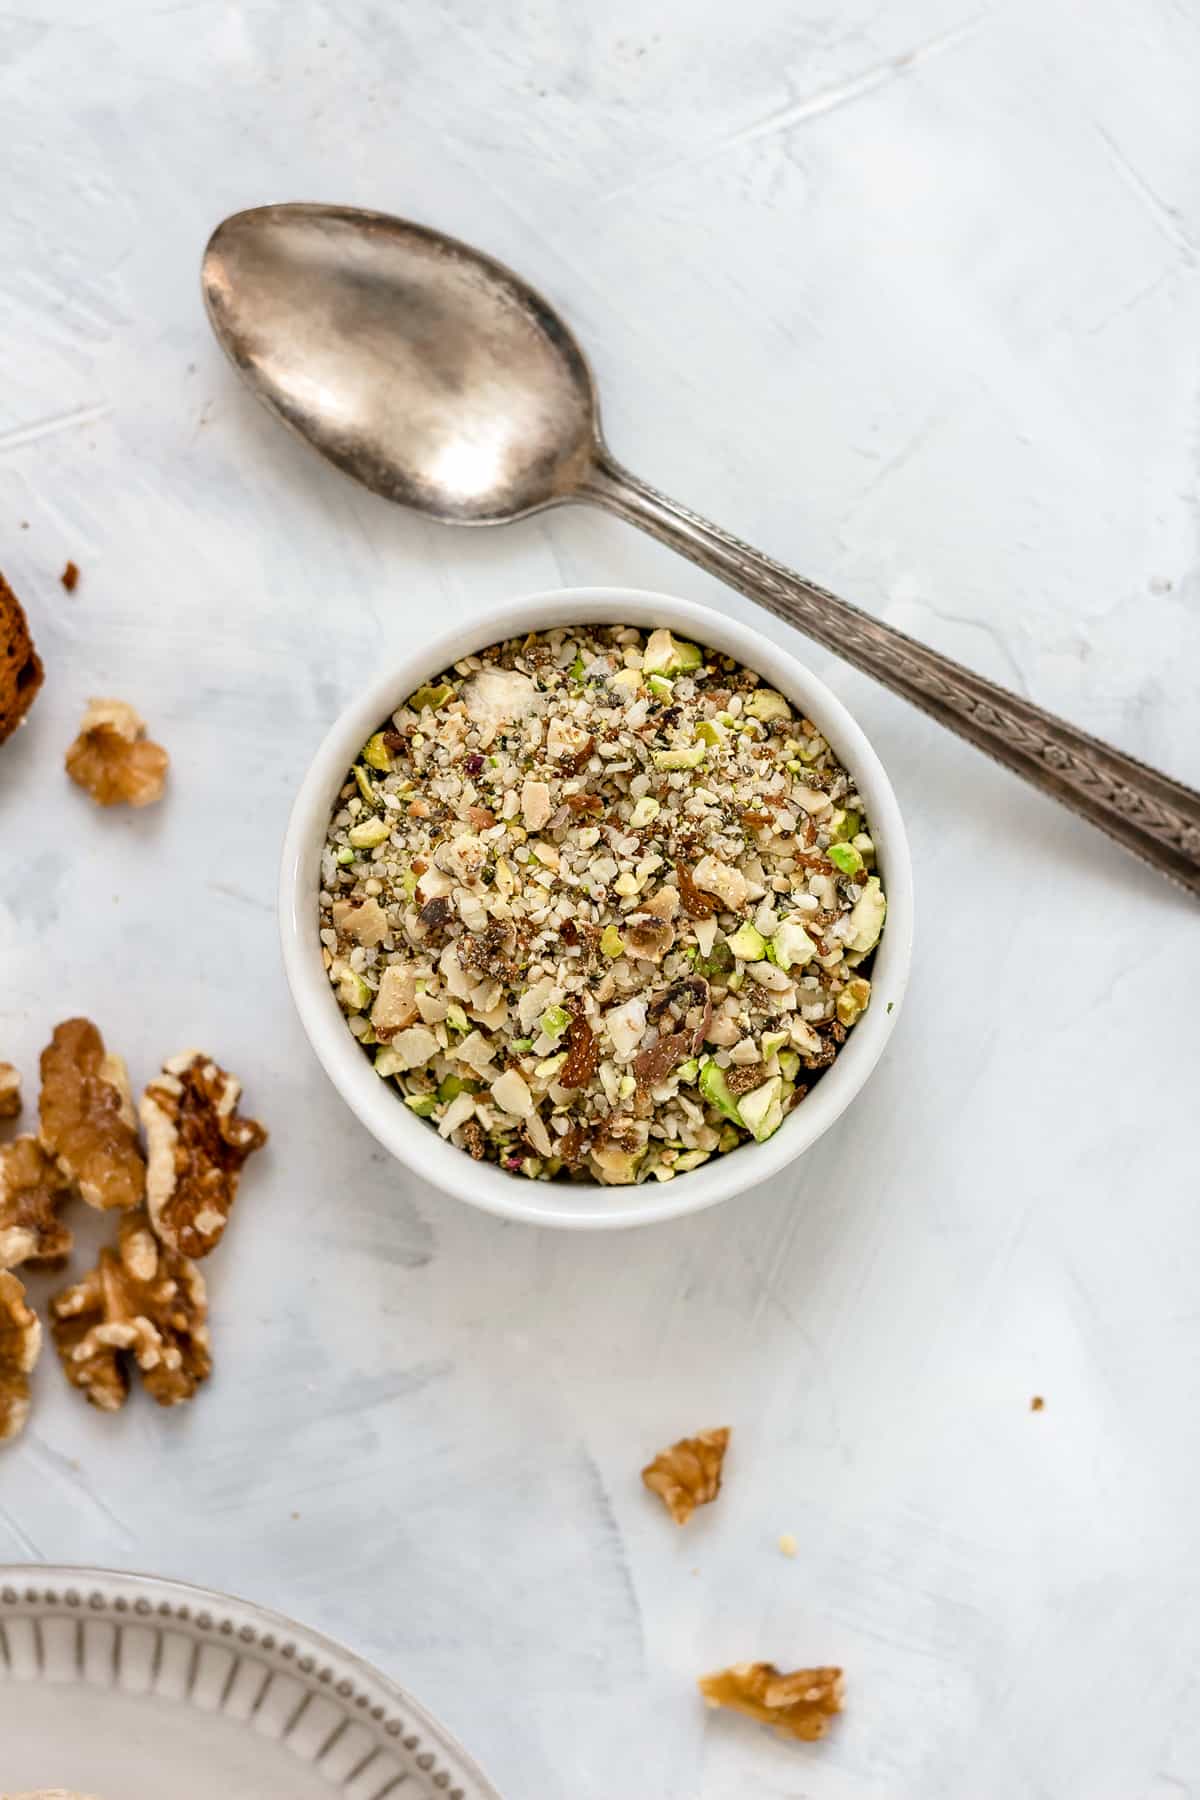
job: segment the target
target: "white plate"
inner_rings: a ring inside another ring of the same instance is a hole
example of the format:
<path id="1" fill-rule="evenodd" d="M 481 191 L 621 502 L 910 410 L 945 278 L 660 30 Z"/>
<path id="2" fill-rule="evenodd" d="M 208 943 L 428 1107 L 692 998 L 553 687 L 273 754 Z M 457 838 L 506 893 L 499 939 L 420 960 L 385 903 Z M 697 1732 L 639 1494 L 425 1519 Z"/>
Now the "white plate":
<path id="1" fill-rule="evenodd" d="M 444 1730 L 394 1683 L 337 1645 L 269 1611 L 201 1589 L 156 1579 L 81 1569 L 0 1566 L 0 1795 L 45 1787 L 70 1789 L 115 1800 L 328 1800 L 331 1794 L 367 1800 L 500 1800 L 495 1790 Z"/>

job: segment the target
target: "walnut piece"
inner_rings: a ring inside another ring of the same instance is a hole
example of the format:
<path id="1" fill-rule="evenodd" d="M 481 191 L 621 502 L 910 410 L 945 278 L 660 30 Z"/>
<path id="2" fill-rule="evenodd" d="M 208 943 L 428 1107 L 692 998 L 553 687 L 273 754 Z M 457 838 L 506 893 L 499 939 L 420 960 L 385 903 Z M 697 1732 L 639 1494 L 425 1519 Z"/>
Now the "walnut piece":
<path id="1" fill-rule="evenodd" d="M 720 1491 L 723 1462 L 731 1433 L 729 1428 L 720 1428 L 680 1440 L 657 1456 L 641 1473 L 645 1487 L 659 1495 L 677 1525 L 685 1525 L 697 1507 L 712 1502 Z"/>
<path id="2" fill-rule="evenodd" d="M 138 1211 L 121 1219 L 117 1251 L 102 1249 L 96 1268 L 52 1300 L 50 1309 L 55 1342 L 69 1381 L 84 1392 L 90 1402 L 104 1411 L 117 1411 L 129 1396 L 130 1374 L 122 1353 L 130 1352 L 149 1394 L 164 1407 L 190 1399 L 211 1371 L 205 1282 L 196 1265 L 157 1242 L 146 1214 Z"/>
<path id="3" fill-rule="evenodd" d="M 210 1253 L 221 1239 L 236 1196 L 241 1169 L 248 1156 L 268 1140 L 262 1125 L 236 1112 L 242 1084 L 201 1053 L 188 1052 L 165 1063 L 161 1077 L 147 1088 L 139 1111 L 148 1142 L 147 1205 L 153 1228 L 166 1246 L 185 1256 L 200 1258 Z"/>
<path id="4" fill-rule="evenodd" d="M 73 1245 L 72 1231 L 57 1217 L 57 1208 L 71 1191 L 71 1183 L 53 1158 L 48 1155 L 36 1137 L 27 1134 L 0 1148 L 0 1270 L 12 1269 L 26 1263 L 48 1267 L 62 1267 Z"/>
<path id="5" fill-rule="evenodd" d="M 86 1202 L 100 1210 L 127 1209 L 141 1203 L 145 1189 L 145 1166 L 137 1136 L 137 1123 L 126 1069 L 122 1058 L 106 1053 L 100 1032 L 89 1020 L 77 1018 L 59 1024 L 41 1058 L 40 1135 L 43 1144 L 76 1183 Z"/>
<path id="6" fill-rule="evenodd" d="M 77 737 L 66 753 L 65 766 L 70 778 L 102 806 L 125 803 L 138 808 L 158 800 L 163 792 L 169 760 L 166 750 L 145 738 L 146 725 L 137 712 L 124 702 L 108 699 L 92 699 L 85 713 Z"/>
<path id="7" fill-rule="evenodd" d="M 0 1120 L 12 1120 L 20 1115 L 22 1104 L 20 1072 L 12 1065 L 6 1062 L 0 1062 Z"/>
<path id="8" fill-rule="evenodd" d="M 812 1742 L 825 1736 L 831 1718 L 842 1711 L 843 1675 L 840 1668 L 828 1667 L 799 1670 L 786 1675 L 769 1663 L 740 1664 L 700 1679 L 698 1684 L 707 1704 L 736 1710 L 755 1720 L 772 1725 L 780 1735 Z"/>
<path id="9" fill-rule="evenodd" d="M 30 1402 L 29 1378 L 40 1353 L 42 1334 L 40 1321 L 26 1303 L 24 1287 L 17 1277 L 8 1272 L 0 1272 L 0 1443 L 14 1439 L 23 1429 L 28 1417 Z"/>

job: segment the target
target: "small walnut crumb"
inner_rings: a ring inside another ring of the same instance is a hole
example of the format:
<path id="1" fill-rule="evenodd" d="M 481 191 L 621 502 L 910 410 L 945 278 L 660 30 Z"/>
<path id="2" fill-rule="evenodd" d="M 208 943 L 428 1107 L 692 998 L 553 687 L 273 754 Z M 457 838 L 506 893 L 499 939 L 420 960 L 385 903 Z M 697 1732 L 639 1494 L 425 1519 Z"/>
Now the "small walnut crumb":
<path id="1" fill-rule="evenodd" d="M 61 583 L 66 591 L 73 592 L 77 585 L 80 573 L 79 568 L 73 560 L 68 560 L 60 577 Z"/>
<path id="2" fill-rule="evenodd" d="M 700 1679 L 698 1684 L 707 1704 L 736 1710 L 755 1720 L 772 1725 L 780 1735 L 812 1742 L 826 1735 L 831 1717 L 842 1711 L 843 1675 L 839 1668 L 828 1667 L 800 1670 L 785 1675 L 770 1663 L 746 1663 Z"/>
<path id="3" fill-rule="evenodd" d="M 84 1199 L 99 1210 L 127 1209 L 140 1203 L 145 1190 L 145 1167 L 137 1136 L 137 1125 L 126 1069 L 121 1057 L 107 1054 L 99 1030 L 87 1019 L 77 1018 L 59 1024 L 41 1058 L 40 1135 L 42 1143 L 77 1184 Z"/>
<path id="4" fill-rule="evenodd" d="M 1039 1395 L 1036 1395 L 1031 1399 L 1030 1406 L 1031 1411 L 1039 1412 L 1045 1409 L 1045 1398 Z"/>
<path id="5" fill-rule="evenodd" d="M 779 1550 L 785 1557 L 794 1558 L 798 1552 L 798 1542 L 793 1533 L 787 1532 L 781 1534 L 778 1543 Z"/>
<path id="6" fill-rule="evenodd" d="M 719 1428 L 681 1440 L 659 1454 L 641 1473 L 646 1487 L 659 1495 L 677 1525 L 684 1525 L 698 1506 L 712 1502 L 720 1491 L 723 1462 L 731 1433 L 729 1428 Z"/>
<path id="7" fill-rule="evenodd" d="M 139 1110 L 148 1145 L 146 1193 L 149 1216 L 157 1235 L 170 1249 L 195 1259 L 207 1255 L 221 1239 L 237 1192 L 241 1169 L 247 1157 L 266 1142 L 267 1132 L 255 1121 L 237 1113 L 242 1084 L 207 1057 L 190 1051 L 166 1063 L 161 1078 L 147 1088 Z"/>
<path id="8" fill-rule="evenodd" d="M 48 1155 L 36 1137 L 25 1135 L 0 1148 L 0 1270 L 12 1269 L 26 1263 L 50 1267 L 62 1267 L 73 1245 L 72 1231 L 57 1218 L 57 1209 L 72 1187 L 54 1159 Z"/>
<path id="9" fill-rule="evenodd" d="M 8 1272 L 0 1272 L 0 1443 L 15 1439 L 25 1427 L 30 1407 L 29 1375 L 35 1366 L 40 1352 L 42 1335 L 40 1322 L 26 1303 L 24 1287 L 17 1277 Z"/>
<path id="10" fill-rule="evenodd" d="M 137 1212 L 122 1218 L 117 1251 L 102 1249 L 97 1267 L 51 1301 L 52 1332 L 67 1378 L 100 1410 L 117 1411 L 128 1397 L 130 1378 L 122 1353 L 131 1353 L 148 1393 L 164 1407 L 190 1399 L 211 1371 L 205 1282 L 195 1264 L 156 1242 L 146 1213 Z"/>
<path id="11" fill-rule="evenodd" d="M 9 1120 L 17 1118 L 21 1111 L 22 1103 L 20 1074 L 14 1066 L 6 1062 L 0 1062 L 0 1120 Z"/>
<path id="12" fill-rule="evenodd" d="M 79 734 L 67 752 L 65 762 L 69 777 L 103 807 L 123 803 L 139 808 L 158 800 L 163 792 L 169 760 L 166 750 L 145 738 L 146 725 L 134 708 L 118 700 L 92 699 L 81 723 Z"/>

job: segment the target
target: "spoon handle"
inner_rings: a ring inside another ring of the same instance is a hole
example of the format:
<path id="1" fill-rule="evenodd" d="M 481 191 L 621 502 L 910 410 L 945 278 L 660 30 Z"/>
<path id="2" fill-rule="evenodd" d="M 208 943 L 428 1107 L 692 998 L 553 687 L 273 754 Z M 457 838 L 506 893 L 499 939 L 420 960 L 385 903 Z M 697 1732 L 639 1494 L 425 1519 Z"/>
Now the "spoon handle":
<path id="1" fill-rule="evenodd" d="M 1046 711 L 978 675 L 803 578 L 645 484 L 601 453 L 577 494 L 640 527 L 874 678 L 1099 828 L 1150 865 L 1200 897 L 1200 793 L 1119 752 Z"/>

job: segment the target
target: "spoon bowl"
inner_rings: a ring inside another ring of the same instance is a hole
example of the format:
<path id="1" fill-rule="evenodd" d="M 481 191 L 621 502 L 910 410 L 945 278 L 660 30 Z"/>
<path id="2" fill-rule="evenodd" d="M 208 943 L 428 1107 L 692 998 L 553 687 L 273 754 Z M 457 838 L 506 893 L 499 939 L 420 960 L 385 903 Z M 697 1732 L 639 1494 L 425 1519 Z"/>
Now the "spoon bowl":
<path id="1" fill-rule="evenodd" d="M 639 481 L 612 459 L 601 440 L 595 391 L 586 360 L 567 327 L 542 297 L 499 262 L 434 230 L 375 212 L 327 205 L 275 205 L 236 214 L 217 228 L 204 255 L 203 288 L 210 319 L 227 354 L 269 409 L 335 465 L 373 491 L 446 523 L 500 524 L 569 500 L 590 501 L 637 525 L 875 678 L 1093 824 L 1148 863 L 1200 897 L 1200 793 L 1129 757 L 858 609 Z"/>
<path id="2" fill-rule="evenodd" d="M 386 215 L 330 206 L 280 204 L 235 214 L 216 229 L 204 257 L 203 288 L 211 322 L 221 344 L 270 410 L 338 467 L 373 491 L 449 524 L 504 523 L 565 500 L 585 477 L 599 442 L 595 391 L 589 367 L 572 335 L 535 292 L 504 266 L 436 232 Z"/>

